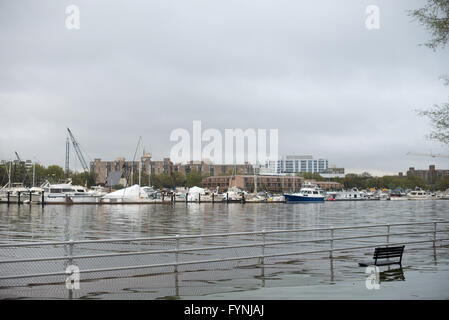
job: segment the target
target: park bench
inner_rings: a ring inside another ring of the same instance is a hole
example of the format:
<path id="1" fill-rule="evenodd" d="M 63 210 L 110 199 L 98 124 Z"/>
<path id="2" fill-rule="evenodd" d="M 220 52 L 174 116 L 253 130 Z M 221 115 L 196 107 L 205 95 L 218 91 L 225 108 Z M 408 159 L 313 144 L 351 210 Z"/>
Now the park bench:
<path id="1" fill-rule="evenodd" d="M 367 267 L 372 265 L 381 266 L 396 264 L 402 265 L 402 257 L 405 246 L 399 246 L 395 247 L 379 247 L 375 248 L 374 254 L 373 256 L 374 262 L 363 262 L 359 263 L 359 266 Z M 400 258 L 395 260 L 390 260 L 390 258 Z"/>

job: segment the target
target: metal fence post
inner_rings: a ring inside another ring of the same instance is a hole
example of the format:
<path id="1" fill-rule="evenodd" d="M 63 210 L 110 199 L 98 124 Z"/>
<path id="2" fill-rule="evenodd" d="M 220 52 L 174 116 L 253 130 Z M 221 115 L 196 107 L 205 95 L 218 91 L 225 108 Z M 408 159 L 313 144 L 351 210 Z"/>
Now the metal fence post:
<path id="1" fill-rule="evenodd" d="M 437 221 L 434 221 L 434 226 L 433 241 L 433 246 L 435 249 L 436 245 L 436 237 L 437 225 Z"/>
<path id="2" fill-rule="evenodd" d="M 390 228 L 390 224 L 387 224 L 387 235 L 386 237 L 387 247 L 389 246 L 389 242 Z"/>
<path id="3" fill-rule="evenodd" d="M 67 242 L 69 243 L 68 260 L 68 266 L 73 265 L 73 248 L 74 244 L 72 239 L 71 239 Z"/>
<path id="4" fill-rule="evenodd" d="M 333 257 L 333 247 L 334 249 L 333 243 L 334 239 L 333 241 L 334 235 L 334 229 L 332 226 L 330 229 L 331 233 L 330 238 L 330 256 L 329 256 L 331 260 Z"/>
<path id="5" fill-rule="evenodd" d="M 174 272 L 177 273 L 178 271 L 179 255 L 179 234 L 177 234 L 176 237 L 176 249 L 175 264 L 176 262 Z"/>

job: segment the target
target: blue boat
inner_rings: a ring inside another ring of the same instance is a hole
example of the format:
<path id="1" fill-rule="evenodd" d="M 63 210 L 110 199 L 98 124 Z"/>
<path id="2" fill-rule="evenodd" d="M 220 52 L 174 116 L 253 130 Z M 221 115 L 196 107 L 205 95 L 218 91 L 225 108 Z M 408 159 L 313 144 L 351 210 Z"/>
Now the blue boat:
<path id="1" fill-rule="evenodd" d="M 301 188 L 299 192 L 295 193 L 288 194 L 284 194 L 285 200 L 287 202 L 324 202 L 324 198 L 325 196 L 323 190 L 315 186 L 309 185 L 305 185 L 305 186 Z"/>

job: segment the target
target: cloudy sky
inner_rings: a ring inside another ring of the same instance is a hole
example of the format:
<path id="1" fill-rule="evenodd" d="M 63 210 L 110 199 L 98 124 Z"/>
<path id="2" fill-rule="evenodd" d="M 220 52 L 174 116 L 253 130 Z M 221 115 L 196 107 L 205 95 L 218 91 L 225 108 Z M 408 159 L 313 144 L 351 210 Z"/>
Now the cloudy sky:
<path id="1" fill-rule="evenodd" d="M 395 0 L 298 1 L 294 0 L 162 0 L 142 1 L 58 0 L 26 1 L 2 0 L 0 7 L 0 159 L 14 159 L 14 150 L 27 159 L 35 159 L 41 163 L 64 165 L 66 127 L 70 127 L 86 152 L 88 160 L 95 158 L 112 160 L 120 156 L 132 158 L 139 136 L 143 138 L 143 144 L 156 160 L 168 156 L 174 143 L 169 140 L 171 131 L 179 127 L 192 131 L 192 120 L 201 120 L 204 129 L 248 128 L 279 129 L 279 154 L 306 154 L 329 159 L 330 164 L 345 167 L 347 172 L 396 173 L 410 167 L 427 168 L 429 164 L 449 168 L 449 159 L 408 156 L 407 151 L 449 154 L 449 148 L 425 139 L 431 129 L 428 120 L 417 116 L 415 110 L 448 101 L 449 90 L 438 77 L 449 72 L 449 49 L 435 51 L 418 45 L 430 40 L 427 31 L 407 15 L 407 10 L 421 7 L 426 1 Z M 377 5 L 380 9 L 380 30 L 370 30 L 365 27 L 367 5 Z M 76 4 L 80 11 L 80 30 L 66 29 L 66 6 Z M 80 164 L 71 157 L 71 169 L 81 168 Z"/>

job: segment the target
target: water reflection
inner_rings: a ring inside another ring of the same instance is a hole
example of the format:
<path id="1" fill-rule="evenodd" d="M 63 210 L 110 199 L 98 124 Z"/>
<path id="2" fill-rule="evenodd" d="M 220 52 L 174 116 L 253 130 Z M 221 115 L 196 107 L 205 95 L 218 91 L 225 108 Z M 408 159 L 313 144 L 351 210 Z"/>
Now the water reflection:
<path id="1" fill-rule="evenodd" d="M 393 269 L 392 268 L 391 270 L 389 266 L 388 270 L 382 271 L 379 273 L 380 279 L 380 283 L 384 282 L 401 281 L 405 281 L 405 277 L 404 275 L 403 268 L 401 267 Z"/>

